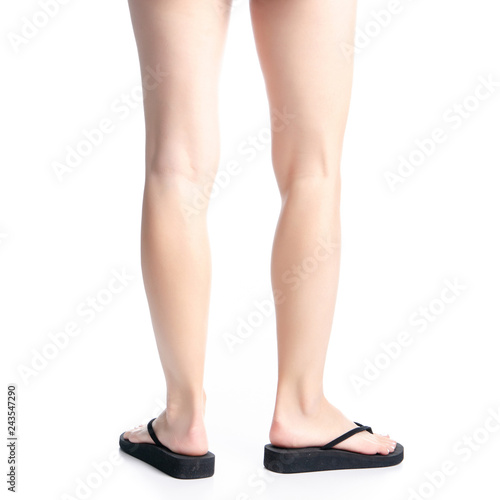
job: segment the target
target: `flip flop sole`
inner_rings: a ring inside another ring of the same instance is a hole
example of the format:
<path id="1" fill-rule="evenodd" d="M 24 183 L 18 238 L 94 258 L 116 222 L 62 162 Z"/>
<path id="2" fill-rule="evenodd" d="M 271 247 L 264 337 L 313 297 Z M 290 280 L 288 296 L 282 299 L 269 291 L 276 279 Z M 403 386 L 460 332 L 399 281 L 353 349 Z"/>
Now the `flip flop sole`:
<path id="1" fill-rule="evenodd" d="M 353 469 L 387 467 L 396 465 L 402 462 L 404 455 L 404 449 L 402 445 L 398 443 L 394 451 L 387 455 L 368 455 L 336 449 L 332 449 L 322 450 L 318 447 L 298 448 L 280 448 L 269 444 L 264 446 L 264 467 L 274 472 L 281 473 L 295 473 L 319 471 L 347 469 Z"/>
<path id="2" fill-rule="evenodd" d="M 142 443 L 133 443 L 124 437 L 124 433 L 121 433 L 119 441 L 120 448 L 126 453 L 136 458 L 145 462 L 159 470 L 173 477 L 181 479 L 194 479 L 210 477 L 214 474 L 215 456 L 213 453 L 209 452 L 201 456 L 193 456 L 178 454 L 171 451 L 165 447 L 160 447 L 156 444 Z"/>

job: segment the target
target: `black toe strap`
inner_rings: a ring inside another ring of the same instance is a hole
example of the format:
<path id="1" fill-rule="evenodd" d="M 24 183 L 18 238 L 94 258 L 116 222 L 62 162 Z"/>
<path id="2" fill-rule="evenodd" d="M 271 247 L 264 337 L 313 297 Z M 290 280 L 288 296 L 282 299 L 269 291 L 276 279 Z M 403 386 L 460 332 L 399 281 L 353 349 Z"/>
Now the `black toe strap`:
<path id="1" fill-rule="evenodd" d="M 148 422 L 147 427 L 149 434 L 155 443 L 157 445 L 163 448 L 164 446 L 159 440 L 157 437 L 155 432 L 154 431 L 152 423 L 156 419 L 154 418 Z"/>
<path id="2" fill-rule="evenodd" d="M 330 448 L 338 444 L 352 436 L 358 433 L 363 431 L 367 431 L 373 434 L 371 427 L 367 426 L 363 426 L 361 423 L 354 422 L 358 427 L 355 428 L 343 434 L 320 448 L 320 449 L 325 450 Z"/>

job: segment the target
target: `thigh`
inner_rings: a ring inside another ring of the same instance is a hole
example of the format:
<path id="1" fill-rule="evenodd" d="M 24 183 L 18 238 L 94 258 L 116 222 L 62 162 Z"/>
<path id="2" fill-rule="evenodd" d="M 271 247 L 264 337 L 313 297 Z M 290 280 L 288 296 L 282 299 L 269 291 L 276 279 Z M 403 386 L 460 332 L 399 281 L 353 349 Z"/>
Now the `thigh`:
<path id="1" fill-rule="evenodd" d="M 218 152 L 218 81 L 230 9 L 220 9 L 220 0 L 129 0 L 129 6 L 139 57 L 144 90 L 144 107 L 146 123 L 146 166 L 168 164 L 172 166 L 188 163 L 195 165 L 215 163 Z"/>
<path id="2" fill-rule="evenodd" d="M 251 0 L 251 15 L 257 50 L 265 80 L 271 111 L 280 112 L 286 111 L 294 116 L 284 128 L 277 127 L 273 135 L 273 163 L 278 177 L 288 175 L 290 168 L 306 168 L 311 155 L 321 155 L 325 162 L 337 160 L 340 152 L 349 104 L 353 69 L 352 59 L 346 55 L 345 48 L 353 43 L 355 26 L 356 0 Z"/>

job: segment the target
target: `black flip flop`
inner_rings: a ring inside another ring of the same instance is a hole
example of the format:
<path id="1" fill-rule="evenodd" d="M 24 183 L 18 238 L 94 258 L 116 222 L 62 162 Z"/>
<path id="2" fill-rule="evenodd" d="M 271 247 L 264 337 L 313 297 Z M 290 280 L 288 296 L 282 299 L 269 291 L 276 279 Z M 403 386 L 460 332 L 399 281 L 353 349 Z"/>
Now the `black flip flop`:
<path id="1" fill-rule="evenodd" d="M 148 432 L 153 440 L 156 444 L 144 443 L 134 443 L 125 438 L 123 432 L 120 436 L 119 443 L 120 447 L 124 452 L 149 464 L 161 471 L 173 477 L 181 479 L 193 479 L 209 477 L 214 474 L 215 455 L 210 452 L 200 456 L 193 456 L 175 453 L 161 443 L 154 432 L 152 424 L 155 419 L 152 419 L 147 425 Z"/>
<path id="2" fill-rule="evenodd" d="M 372 468 L 393 466 L 398 464 L 404 459 L 404 447 L 397 442 L 396 449 L 387 455 L 370 455 L 336 449 L 331 448 L 357 433 L 365 431 L 373 433 L 371 428 L 355 422 L 358 427 L 349 431 L 321 447 L 291 448 L 280 448 L 271 444 L 265 445 L 264 456 L 264 467 L 274 472 L 283 473 L 294 473 L 318 471 L 346 469 Z"/>

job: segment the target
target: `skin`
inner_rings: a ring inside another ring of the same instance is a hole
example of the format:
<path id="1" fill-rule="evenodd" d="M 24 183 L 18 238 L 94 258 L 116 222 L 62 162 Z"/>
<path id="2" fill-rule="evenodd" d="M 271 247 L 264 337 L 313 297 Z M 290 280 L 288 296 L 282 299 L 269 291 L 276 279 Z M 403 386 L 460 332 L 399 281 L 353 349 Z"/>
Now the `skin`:
<path id="1" fill-rule="evenodd" d="M 282 201 L 272 252 L 271 277 L 275 293 L 278 348 L 278 383 L 275 408 L 269 435 L 271 444 L 284 447 L 320 446 L 357 426 L 324 398 L 323 374 L 335 307 L 339 274 L 341 239 L 340 214 L 340 161 L 352 85 L 353 61 L 341 51 L 341 43 L 353 44 L 356 7 L 356 0 L 249 0 L 256 45 L 267 88 L 271 117 L 276 110 L 294 115 L 272 132 L 272 162 Z M 206 216 L 207 203 L 200 203 L 196 193 L 209 192 L 219 162 L 218 83 L 230 12 L 225 0 L 128 0 L 143 77 L 159 65 L 165 73 L 158 85 L 145 92 L 146 164 L 141 247 L 143 275 L 155 336 L 167 387 L 167 407 L 153 423 L 160 442 L 179 454 L 202 455 L 209 450 L 204 422 L 205 400 L 203 378 L 211 276 L 211 265 Z M 389 437 L 363 431 L 335 447 L 366 454 L 389 454 L 397 444 Z M 125 433 L 129 441 L 153 443 L 144 425 Z"/>

